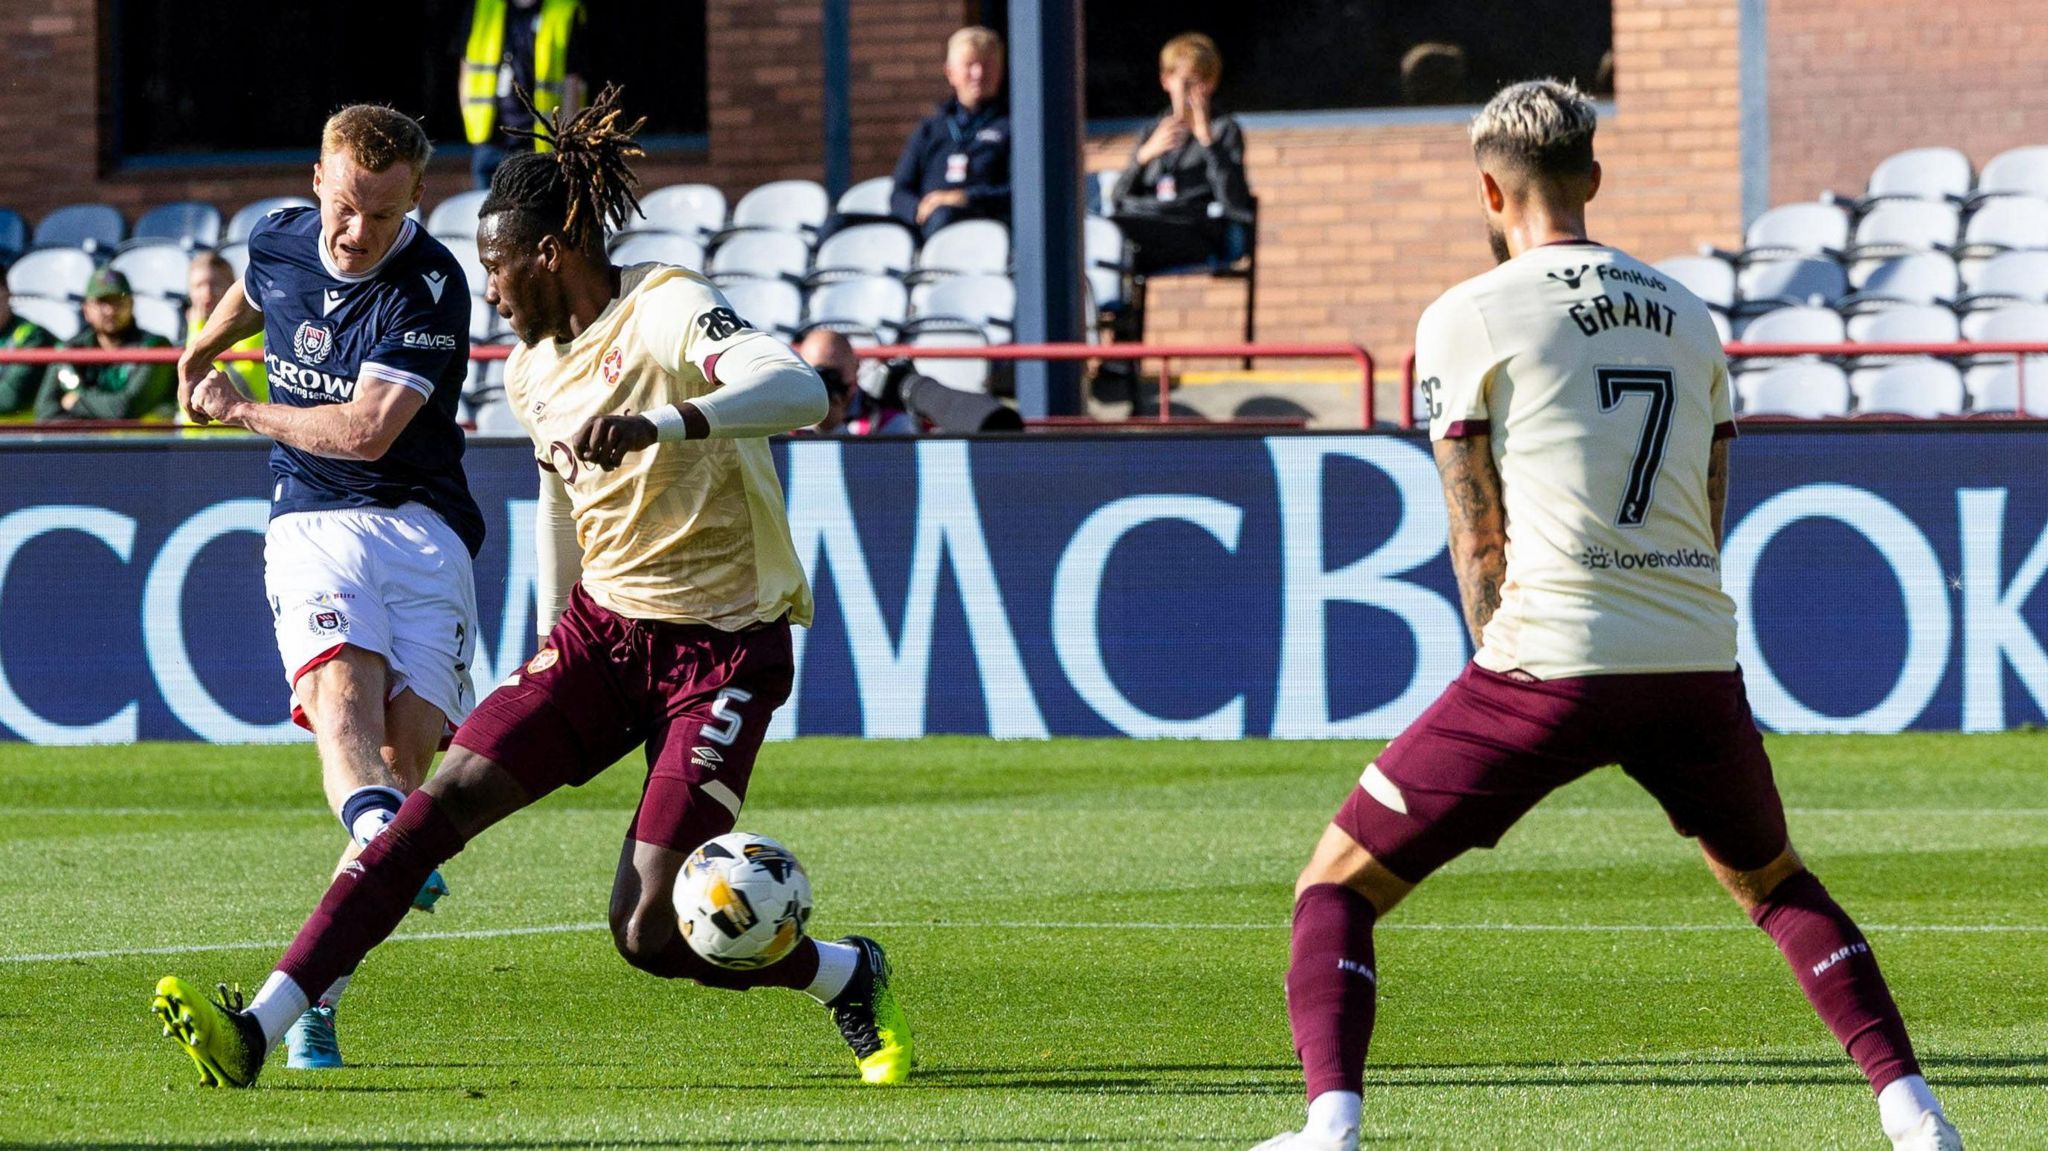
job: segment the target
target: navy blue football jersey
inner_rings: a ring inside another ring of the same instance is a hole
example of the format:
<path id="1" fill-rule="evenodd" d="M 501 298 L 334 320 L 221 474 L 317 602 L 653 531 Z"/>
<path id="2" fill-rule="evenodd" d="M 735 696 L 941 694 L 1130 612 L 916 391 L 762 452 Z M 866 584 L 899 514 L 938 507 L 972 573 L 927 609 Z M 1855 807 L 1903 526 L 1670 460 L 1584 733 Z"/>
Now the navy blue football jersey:
<path id="1" fill-rule="evenodd" d="M 270 464 L 275 478 L 271 515 L 334 508 L 422 503 L 439 514 L 476 554 L 484 540 L 484 520 L 469 490 L 461 463 L 466 441 L 457 421 L 458 404 L 468 367 L 470 294 L 461 266 L 447 248 L 409 220 L 379 266 L 361 275 L 343 274 L 330 264 L 320 241 L 320 217 L 315 208 L 290 208 L 267 215 L 250 234 L 243 291 L 265 317 L 265 359 L 272 402 L 301 407 L 348 402 L 363 375 L 405 386 L 424 394 L 426 402 L 382 458 L 370 462 L 320 456 L 277 442 Z"/>

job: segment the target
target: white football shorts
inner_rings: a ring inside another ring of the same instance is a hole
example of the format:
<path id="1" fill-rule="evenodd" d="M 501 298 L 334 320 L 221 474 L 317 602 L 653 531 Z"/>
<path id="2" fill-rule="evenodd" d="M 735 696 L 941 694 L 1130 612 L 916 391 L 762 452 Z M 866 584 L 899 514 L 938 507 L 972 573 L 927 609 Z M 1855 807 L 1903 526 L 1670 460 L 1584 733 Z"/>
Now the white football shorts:
<path id="1" fill-rule="evenodd" d="M 391 669 L 390 698 L 408 689 L 441 711 L 452 730 L 475 705 L 470 669 L 474 659 L 478 620 L 471 557 L 462 541 L 438 514 L 415 501 L 394 509 L 371 507 L 294 512 L 270 519 L 265 540 L 265 585 L 273 612 L 276 641 L 289 685 L 348 645 L 382 655 Z M 310 728 L 294 693 L 292 719 Z"/>

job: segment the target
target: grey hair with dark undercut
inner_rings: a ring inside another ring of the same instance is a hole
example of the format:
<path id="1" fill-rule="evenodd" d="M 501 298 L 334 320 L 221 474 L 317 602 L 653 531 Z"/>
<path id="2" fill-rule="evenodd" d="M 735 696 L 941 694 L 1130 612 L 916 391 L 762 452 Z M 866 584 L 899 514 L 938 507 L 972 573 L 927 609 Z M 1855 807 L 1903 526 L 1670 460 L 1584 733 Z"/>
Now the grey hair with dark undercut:
<path id="1" fill-rule="evenodd" d="M 1531 174 L 1556 177 L 1590 174 L 1593 163 L 1593 142 L 1598 116 L 1592 100 L 1572 84 L 1547 79 L 1517 83 L 1498 92 L 1475 117 L 1470 128 L 1471 143 L 1480 164 L 1505 163 Z"/>

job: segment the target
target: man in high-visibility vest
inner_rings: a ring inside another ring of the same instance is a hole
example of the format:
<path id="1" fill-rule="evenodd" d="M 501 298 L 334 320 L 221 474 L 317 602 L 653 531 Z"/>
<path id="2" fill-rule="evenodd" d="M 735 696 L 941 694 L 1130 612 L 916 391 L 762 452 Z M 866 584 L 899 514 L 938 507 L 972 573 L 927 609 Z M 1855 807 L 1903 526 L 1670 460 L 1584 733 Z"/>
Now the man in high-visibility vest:
<path id="1" fill-rule="evenodd" d="M 533 117 L 515 93 L 520 90 L 531 93 L 534 105 L 543 116 L 562 108 L 572 112 L 582 105 L 585 71 L 581 39 L 574 34 L 585 15 L 580 0 L 476 0 L 461 78 L 460 98 L 466 136 L 472 147 L 472 170 L 478 189 L 488 188 L 493 171 L 513 151 L 532 146 L 545 151 L 547 145 L 506 134 L 533 128 Z"/>

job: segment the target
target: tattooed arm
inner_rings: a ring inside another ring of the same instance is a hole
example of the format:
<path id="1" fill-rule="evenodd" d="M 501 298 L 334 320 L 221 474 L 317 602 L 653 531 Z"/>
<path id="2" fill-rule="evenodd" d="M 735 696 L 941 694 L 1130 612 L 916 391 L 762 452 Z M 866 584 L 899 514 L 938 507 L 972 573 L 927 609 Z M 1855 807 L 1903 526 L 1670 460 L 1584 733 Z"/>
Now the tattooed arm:
<path id="1" fill-rule="evenodd" d="M 1724 536 L 1724 519 L 1729 483 L 1729 451 L 1732 440 L 1728 438 L 1718 438 L 1712 443 L 1708 475 L 1708 491 L 1710 506 L 1711 527 L 1717 550 L 1723 542 Z"/>
<path id="2" fill-rule="evenodd" d="M 1449 528 L 1449 549 L 1466 621 L 1476 649 L 1483 644 L 1483 629 L 1498 607 L 1505 574 L 1505 520 L 1500 477 L 1490 454 L 1490 435 L 1475 435 L 1437 441 L 1433 448 L 1446 494 Z"/>

